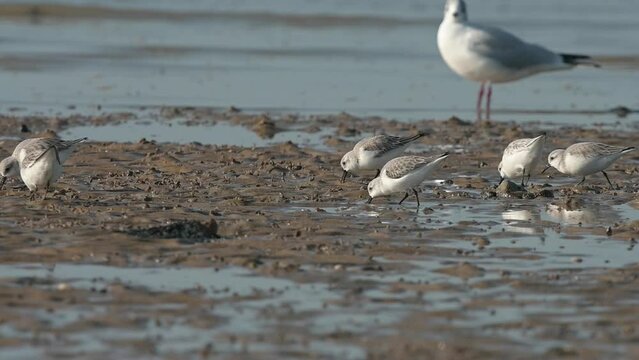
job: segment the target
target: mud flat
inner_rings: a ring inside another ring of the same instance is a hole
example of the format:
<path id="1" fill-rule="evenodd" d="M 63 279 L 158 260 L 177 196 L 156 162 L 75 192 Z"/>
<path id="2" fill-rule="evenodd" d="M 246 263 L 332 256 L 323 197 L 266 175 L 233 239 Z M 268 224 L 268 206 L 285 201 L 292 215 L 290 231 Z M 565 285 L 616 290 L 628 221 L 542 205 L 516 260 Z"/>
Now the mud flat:
<path id="1" fill-rule="evenodd" d="M 615 145 L 637 145 L 639 134 L 628 129 L 525 126 L 508 123 L 473 124 L 455 118 L 404 123 L 378 117 L 358 118 L 348 115 L 299 117 L 244 114 L 236 108 L 222 113 L 199 108 L 169 108 L 150 116 L 134 113 L 84 117 L 5 117 L 0 124 L 2 156 L 6 156 L 21 137 L 32 136 L 50 129 L 66 137 L 83 133 L 99 137 L 103 128 L 143 122 L 174 128 L 236 126 L 264 140 L 259 146 L 214 145 L 201 142 L 155 142 L 150 136 L 130 142 L 92 141 L 81 145 L 68 161 L 64 175 L 49 198 L 29 201 L 27 191 L 11 181 L 0 194 L 0 349 L 8 357 L 74 357 L 113 358 L 131 357 L 316 358 L 557 358 L 631 358 L 639 356 L 639 265 L 635 243 L 639 236 L 638 153 L 623 157 L 608 173 L 618 188 L 609 190 L 602 175 L 592 176 L 583 187 L 571 187 L 577 181 L 560 176 L 534 177 L 529 190 L 504 193 L 495 189 L 500 151 L 512 139 L 548 132 L 547 150 L 582 140 L 598 140 Z M 429 134 L 410 151 L 427 154 L 450 151 L 453 155 L 433 180 L 423 185 L 421 210 L 416 211 L 414 199 L 396 206 L 401 194 L 365 205 L 367 177 L 352 177 L 340 184 L 339 157 L 356 139 L 381 130 L 402 135 L 425 129 Z M 279 134 L 297 134 L 284 142 L 273 141 Z"/>

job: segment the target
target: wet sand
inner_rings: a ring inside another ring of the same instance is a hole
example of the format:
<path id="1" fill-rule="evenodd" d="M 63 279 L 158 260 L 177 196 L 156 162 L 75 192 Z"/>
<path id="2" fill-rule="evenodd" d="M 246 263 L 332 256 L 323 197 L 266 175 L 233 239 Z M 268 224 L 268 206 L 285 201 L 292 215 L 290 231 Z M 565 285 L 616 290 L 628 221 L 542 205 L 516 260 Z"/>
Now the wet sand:
<path id="1" fill-rule="evenodd" d="M 290 129 L 317 135 L 321 126 L 331 133 L 318 138 L 321 143 L 302 146 L 289 142 L 256 148 L 194 144 L 157 143 L 144 139 L 134 143 L 94 142 L 83 143 L 65 165 L 65 174 L 47 200 L 28 200 L 28 191 L 10 181 L 2 192 L 0 269 L 0 347 L 11 356 L 118 358 L 122 357 L 331 358 L 539 358 L 631 358 L 639 355 L 638 267 L 634 245 L 638 236 L 637 168 L 639 153 L 629 153 L 607 172 L 619 188 L 611 191 L 600 174 L 589 178 L 584 187 L 571 187 L 577 181 L 552 173 L 553 178 L 534 177 L 529 192 L 501 193 L 495 189 L 502 147 L 515 138 L 538 135 L 536 124 L 493 123 L 473 124 L 456 118 L 405 123 L 377 117 L 357 118 L 347 114 L 311 117 L 250 115 L 233 108 L 221 113 L 203 108 L 167 108 L 157 114 L 156 121 L 195 127 L 224 123 L 242 126 L 265 138 Z M 365 204 L 367 177 L 352 177 L 340 184 L 339 158 L 355 139 L 380 130 L 403 135 L 426 129 L 428 135 L 411 151 L 427 154 L 450 151 L 453 155 L 420 194 L 423 207 L 416 212 L 412 197 L 399 207 L 400 194 Z M 137 115 L 121 113 L 86 118 L 9 117 L 0 122 L 2 157 L 22 138 L 50 130 L 61 132 L 73 126 L 86 125 L 87 135 L 104 125 L 132 121 Z M 600 140 L 613 145 L 637 144 L 637 133 L 597 128 L 557 127 L 549 130 L 546 150 L 584 140 Z M 20 133 L 22 124 L 31 132 Z"/>

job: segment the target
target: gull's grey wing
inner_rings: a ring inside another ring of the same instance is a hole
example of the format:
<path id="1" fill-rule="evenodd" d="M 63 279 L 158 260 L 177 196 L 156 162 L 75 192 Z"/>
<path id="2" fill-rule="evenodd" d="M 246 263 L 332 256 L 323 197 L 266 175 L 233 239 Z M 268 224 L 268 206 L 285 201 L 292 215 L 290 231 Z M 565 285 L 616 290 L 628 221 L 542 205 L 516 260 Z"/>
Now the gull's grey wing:
<path id="1" fill-rule="evenodd" d="M 398 179 L 420 168 L 429 164 L 432 159 L 418 156 L 401 156 L 403 157 L 396 158 L 388 162 L 384 167 L 383 171 L 385 171 L 386 176 L 392 179 Z"/>
<path id="2" fill-rule="evenodd" d="M 578 156 L 586 158 L 591 158 L 602 157 L 620 154 L 627 151 L 634 150 L 634 147 L 623 147 L 613 146 L 601 143 L 589 142 L 584 142 L 571 145 L 566 150 L 566 154 L 574 156 Z"/>
<path id="3" fill-rule="evenodd" d="M 538 45 L 528 43 L 509 33 L 498 28 L 474 24 L 468 34 L 468 40 L 471 51 L 490 58 L 504 67 L 513 70 L 521 70 L 538 66 L 556 64 L 560 67 L 562 63 L 561 57 L 555 53 L 545 48 Z"/>
<path id="4" fill-rule="evenodd" d="M 368 151 L 374 151 L 378 153 L 374 157 L 380 157 L 390 151 L 397 149 L 406 145 L 424 136 L 424 134 L 420 132 L 419 134 L 413 136 L 407 137 L 401 137 L 385 135 L 378 135 L 374 137 L 368 139 L 360 145 L 363 150 Z"/>

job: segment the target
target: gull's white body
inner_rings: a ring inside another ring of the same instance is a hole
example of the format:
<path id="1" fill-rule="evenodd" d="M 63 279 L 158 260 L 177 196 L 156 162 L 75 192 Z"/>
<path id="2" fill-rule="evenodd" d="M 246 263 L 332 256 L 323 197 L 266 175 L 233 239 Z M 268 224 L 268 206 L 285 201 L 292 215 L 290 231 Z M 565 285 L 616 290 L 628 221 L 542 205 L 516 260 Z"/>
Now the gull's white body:
<path id="1" fill-rule="evenodd" d="M 385 135 L 380 135 L 360 140 L 353 148 L 342 157 L 341 162 L 342 169 L 347 172 L 358 173 L 367 170 L 376 170 L 380 169 L 391 160 L 403 154 L 410 144 L 424 135 L 422 132 L 416 135 L 408 137 L 401 137 Z"/>
<path id="2" fill-rule="evenodd" d="M 396 158 L 388 162 L 382 169 L 379 177 L 371 181 L 368 186 L 369 196 L 373 198 L 380 196 L 389 195 L 393 193 L 404 192 L 417 188 L 422 182 L 426 180 L 433 170 L 437 168 L 440 162 L 447 158 L 449 154 L 444 154 L 437 157 L 429 158 L 414 156 L 404 156 Z"/>
<path id="3" fill-rule="evenodd" d="M 507 146 L 503 153 L 502 159 L 498 168 L 501 178 L 516 179 L 531 175 L 543 158 L 542 154 L 545 141 L 545 135 L 541 135 L 535 138 L 531 138 L 519 139 L 512 142 Z"/>
<path id="4" fill-rule="evenodd" d="M 567 175 L 579 177 L 584 177 L 605 170 L 624 154 L 634 150 L 634 147 L 619 147 L 593 142 L 585 142 L 572 145 L 565 149 L 558 149 L 551 152 L 548 158 L 548 163 L 560 172 Z"/>
<path id="5" fill-rule="evenodd" d="M 455 21 L 449 17 L 444 17 L 437 34 L 438 47 L 442 57 L 448 66 L 456 73 L 466 79 L 478 82 L 503 83 L 517 80 L 535 74 L 546 71 L 569 69 L 571 65 L 564 63 L 561 56 L 542 47 L 537 45 L 526 43 L 513 35 L 497 28 L 475 24 L 465 21 Z"/>

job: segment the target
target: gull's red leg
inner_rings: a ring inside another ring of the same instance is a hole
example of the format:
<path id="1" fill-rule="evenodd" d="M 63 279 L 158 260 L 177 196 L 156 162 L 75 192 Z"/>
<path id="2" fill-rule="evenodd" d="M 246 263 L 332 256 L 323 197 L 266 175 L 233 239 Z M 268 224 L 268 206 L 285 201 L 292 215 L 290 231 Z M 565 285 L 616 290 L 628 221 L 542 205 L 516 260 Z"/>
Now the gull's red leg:
<path id="1" fill-rule="evenodd" d="M 479 90 L 476 108 L 477 120 L 480 121 L 481 119 L 482 111 L 481 107 L 484 94 L 484 90 L 485 84 L 486 83 L 482 82 Z"/>

